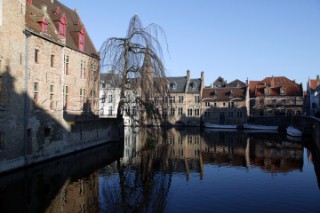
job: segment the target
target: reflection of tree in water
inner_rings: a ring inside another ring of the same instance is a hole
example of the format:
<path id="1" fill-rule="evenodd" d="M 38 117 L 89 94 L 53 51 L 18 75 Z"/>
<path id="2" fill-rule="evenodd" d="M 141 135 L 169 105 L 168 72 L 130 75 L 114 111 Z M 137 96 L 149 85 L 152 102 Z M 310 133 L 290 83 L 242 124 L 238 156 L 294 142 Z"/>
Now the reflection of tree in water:
<path id="1" fill-rule="evenodd" d="M 166 199 L 170 186 L 172 174 L 168 172 L 166 163 L 167 155 L 166 149 L 164 145 L 160 143 L 161 137 L 153 131 L 154 132 L 149 132 L 150 128 L 144 131 L 139 131 L 140 141 L 143 144 L 135 154 L 127 160 L 129 161 L 122 163 L 119 159 L 113 167 L 116 167 L 115 171 L 110 173 L 111 166 L 105 171 L 110 174 L 103 178 L 102 184 L 100 182 L 101 211 L 106 212 L 112 212 L 121 210 L 131 212 L 163 212 L 165 207 Z"/>

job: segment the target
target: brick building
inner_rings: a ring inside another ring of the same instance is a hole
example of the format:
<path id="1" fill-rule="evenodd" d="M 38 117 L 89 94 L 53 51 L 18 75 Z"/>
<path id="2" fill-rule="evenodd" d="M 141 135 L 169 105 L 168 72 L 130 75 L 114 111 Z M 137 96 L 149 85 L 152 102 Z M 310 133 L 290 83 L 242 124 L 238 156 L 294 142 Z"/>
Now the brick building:
<path id="1" fill-rule="evenodd" d="M 247 119 L 246 112 L 246 106 L 245 102 L 246 94 L 246 87 L 244 83 L 238 80 L 237 80 L 229 85 L 225 83 L 225 84 L 216 84 L 216 80 L 213 88 L 204 88 L 202 93 L 201 106 L 202 120 L 204 123 L 223 124 L 237 124 L 237 125 L 245 123 Z M 225 82 L 224 80 L 220 82 Z M 215 85 L 220 85 L 216 87 Z M 218 79 L 222 79 L 221 77 Z"/>
<path id="2" fill-rule="evenodd" d="M 101 122 L 98 117 L 99 71 L 99 56 L 77 12 L 70 9 L 56 0 L 21 0 L 17 1 L 1 0 L 0 5 L 0 114 L 0 157 L 1 171 L 14 168 L 60 155 L 94 145 L 118 136 L 107 132 L 107 128 L 112 128 L 113 123 Z"/>
<path id="3" fill-rule="evenodd" d="M 298 84 L 294 81 L 290 80 L 283 76 L 277 77 L 268 77 L 260 81 L 250 81 L 247 96 L 247 111 L 248 116 L 253 117 L 269 117 L 283 115 L 301 115 L 303 108 L 303 93 L 302 84 Z"/>

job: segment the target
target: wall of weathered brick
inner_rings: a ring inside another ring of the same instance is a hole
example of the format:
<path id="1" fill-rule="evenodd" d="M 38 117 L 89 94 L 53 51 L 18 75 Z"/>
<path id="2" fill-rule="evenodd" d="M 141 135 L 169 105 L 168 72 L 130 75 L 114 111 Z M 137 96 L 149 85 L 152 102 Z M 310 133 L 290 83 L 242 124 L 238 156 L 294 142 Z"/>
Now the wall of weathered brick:
<path id="1" fill-rule="evenodd" d="M 110 141 L 119 140 L 119 130 L 117 121 L 98 118 L 98 108 L 99 68 L 97 60 L 80 52 L 72 50 L 67 47 L 63 47 L 45 39 L 38 35 L 32 33 L 28 39 L 24 33 L 25 27 L 25 0 L 14 1 L 10 0 L 3 0 L 3 23 L 0 27 L 0 58 L 1 62 L 0 77 L 1 82 L 0 99 L 0 172 L 6 171 L 60 156 Z M 63 85 L 69 86 L 68 97 L 69 95 L 68 109 L 63 108 Z M 80 88 L 85 89 L 84 103 L 88 100 L 88 107 L 83 112 L 80 100 Z M 69 55 L 69 65 L 70 71 L 69 75 L 64 75 L 64 54 Z M 86 61 L 86 73 L 83 79 L 80 74 L 81 60 Z M 38 62 L 35 61 L 35 48 L 38 52 Z M 95 71 L 91 72 L 91 63 L 95 63 Z M 51 58 L 54 54 L 54 65 L 51 67 Z M 36 81 L 38 85 L 38 89 L 33 88 Z M 26 102 L 28 111 L 24 111 Z M 90 92 L 93 88 L 93 99 Z M 24 95 L 27 87 L 28 94 Z M 53 93 L 49 90 L 53 86 Z M 38 97 L 34 99 L 36 91 Z"/>

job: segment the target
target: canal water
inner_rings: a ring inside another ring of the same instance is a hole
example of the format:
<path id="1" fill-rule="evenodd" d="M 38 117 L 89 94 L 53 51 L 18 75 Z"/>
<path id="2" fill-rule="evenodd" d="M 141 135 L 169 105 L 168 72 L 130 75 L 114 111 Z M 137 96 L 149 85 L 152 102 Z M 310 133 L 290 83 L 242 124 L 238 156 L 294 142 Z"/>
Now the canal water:
<path id="1" fill-rule="evenodd" d="M 319 151 L 316 147 L 312 138 L 305 137 L 301 140 L 294 138 L 288 138 L 285 134 L 274 132 L 205 130 L 196 128 L 170 129 L 163 131 L 152 129 L 139 129 L 125 128 L 124 142 L 114 142 L 18 171 L 6 174 L 0 175 L 0 212 L 122 212 L 320 212 L 320 193 L 319 189 L 320 171 Z"/>

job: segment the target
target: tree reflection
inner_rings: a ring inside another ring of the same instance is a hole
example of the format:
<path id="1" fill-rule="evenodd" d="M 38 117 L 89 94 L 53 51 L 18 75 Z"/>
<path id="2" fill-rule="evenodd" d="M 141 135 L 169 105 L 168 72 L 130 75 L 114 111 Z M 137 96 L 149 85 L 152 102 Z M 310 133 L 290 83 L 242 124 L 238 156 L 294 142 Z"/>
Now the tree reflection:
<path id="1" fill-rule="evenodd" d="M 156 131 L 147 128 L 137 132 L 126 129 L 124 156 L 121 160 L 117 160 L 116 165 L 118 174 L 113 173 L 112 177 L 111 179 L 109 175 L 106 176 L 101 183 L 100 191 L 101 211 L 106 212 L 112 212 L 117 211 L 120 209 L 130 212 L 162 212 L 164 209 L 167 195 L 169 191 L 172 174 L 168 170 L 166 161 L 167 157 L 165 138 L 154 134 Z M 111 174 L 109 170 L 113 167 L 108 167 L 103 172 L 104 174 Z M 139 144 L 135 142 L 139 140 Z"/>

